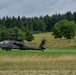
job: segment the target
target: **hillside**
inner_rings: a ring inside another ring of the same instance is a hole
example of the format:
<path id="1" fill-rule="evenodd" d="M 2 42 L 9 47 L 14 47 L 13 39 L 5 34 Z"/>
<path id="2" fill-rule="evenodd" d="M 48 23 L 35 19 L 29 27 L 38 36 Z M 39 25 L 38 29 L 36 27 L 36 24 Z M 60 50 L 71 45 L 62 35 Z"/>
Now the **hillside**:
<path id="1" fill-rule="evenodd" d="M 44 33 L 34 34 L 35 39 L 31 42 L 29 42 L 25 41 L 26 45 L 36 46 L 40 46 L 39 45 L 42 39 L 46 39 L 46 42 L 45 47 L 48 48 L 53 48 L 60 47 L 58 48 L 69 47 L 75 47 L 76 45 L 76 39 L 75 38 L 73 39 L 64 39 L 66 38 L 58 39 L 54 39 L 54 37 L 53 37 L 51 32 L 48 32 Z"/>

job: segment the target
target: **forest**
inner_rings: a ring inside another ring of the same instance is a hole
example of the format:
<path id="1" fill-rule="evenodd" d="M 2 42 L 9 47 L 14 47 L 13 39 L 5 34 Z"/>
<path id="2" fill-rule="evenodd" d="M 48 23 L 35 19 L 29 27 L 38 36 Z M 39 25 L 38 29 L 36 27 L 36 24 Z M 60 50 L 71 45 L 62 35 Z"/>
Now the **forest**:
<path id="1" fill-rule="evenodd" d="M 13 17 L 6 16 L 2 18 L 0 18 L 0 40 L 9 39 L 9 37 L 10 39 L 9 34 L 13 32 L 17 35 L 15 36 L 18 36 L 18 40 L 23 40 L 27 37 L 26 36 L 27 35 L 29 39 L 29 34 L 32 41 L 34 38 L 35 37 L 33 37 L 31 32 L 35 33 L 46 32 L 51 32 L 53 27 L 54 27 L 55 24 L 63 20 L 72 21 L 75 23 L 76 23 L 76 12 L 73 12 L 73 13 L 70 11 L 67 12 L 64 14 L 59 14 L 61 13 L 57 14 L 58 13 L 51 15 L 53 16 L 45 15 L 47 16 L 33 17 L 30 18 L 29 16 L 28 18 L 24 16 L 23 17 L 17 16 L 19 17 L 11 16 Z M 27 32 L 27 34 L 25 35 L 25 32 Z M 28 32 L 26 31 L 30 31 L 30 33 Z M 32 35 L 32 39 L 31 37 Z"/>
<path id="2" fill-rule="evenodd" d="M 18 17 L 13 16 L 11 17 L 7 16 L 2 18 L 0 18 L 0 25 L 1 27 L 12 28 L 17 27 L 23 31 L 27 31 L 27 30 L 35 32 L 45 32 L 52 31 L 50 30 L 54 27 L 55 23 L 56 23 L 62 20 L 74 21 L 76 24 L 76 12 L 73 12 L 73 13 L 69 11 L 64 14 L 59 14 L 61 13 L 57 14 L 57 13 L 51 16 L 47 15 L 46 16 L 34 17 L 30 17 L 32 18 L 28 17 L 28 18 L 24 16 L 22 17 L 18 16 Z"/>

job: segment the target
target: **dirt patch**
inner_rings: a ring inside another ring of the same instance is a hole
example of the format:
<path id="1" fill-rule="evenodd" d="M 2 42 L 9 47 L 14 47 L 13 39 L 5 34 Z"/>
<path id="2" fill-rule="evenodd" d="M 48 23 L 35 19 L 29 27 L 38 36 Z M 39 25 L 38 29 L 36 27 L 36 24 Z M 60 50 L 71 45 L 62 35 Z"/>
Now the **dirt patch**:
<path id="1" fill-rule="evenodd" d="M 76 75 L 76 70 L 28 70 L 20 71 L 22 70 L 19 70 L 15 71 L 0 71 L 0 75 Z"/>

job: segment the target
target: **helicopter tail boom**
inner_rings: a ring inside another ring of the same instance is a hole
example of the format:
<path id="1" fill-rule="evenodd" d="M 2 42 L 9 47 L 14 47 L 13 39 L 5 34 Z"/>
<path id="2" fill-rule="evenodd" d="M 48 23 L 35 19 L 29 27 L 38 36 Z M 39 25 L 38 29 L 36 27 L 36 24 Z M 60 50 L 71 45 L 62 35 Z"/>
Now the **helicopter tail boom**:
<path id="1" fill-rule="evenodd" d="M 41 45 L 40 43 L 39 48 L 44 49 L 46 48 L 43 47 L 46 41 L 44 38 L 41 42 Z"/>

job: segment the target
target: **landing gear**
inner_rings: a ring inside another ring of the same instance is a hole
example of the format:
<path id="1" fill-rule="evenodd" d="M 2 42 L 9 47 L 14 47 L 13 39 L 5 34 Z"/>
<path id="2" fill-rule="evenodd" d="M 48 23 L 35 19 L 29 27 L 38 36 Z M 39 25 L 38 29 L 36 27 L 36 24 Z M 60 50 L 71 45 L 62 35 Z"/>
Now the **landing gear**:
<path id="1" fill-rule="evenodd" d="M 44 50 L 41 51 L 44 52 Z"/>
<path id="2" fill-rule="evenodd" d="M 2 50 L 11 51 L 11 48 L 4 48 L 3 46 Z"/>

